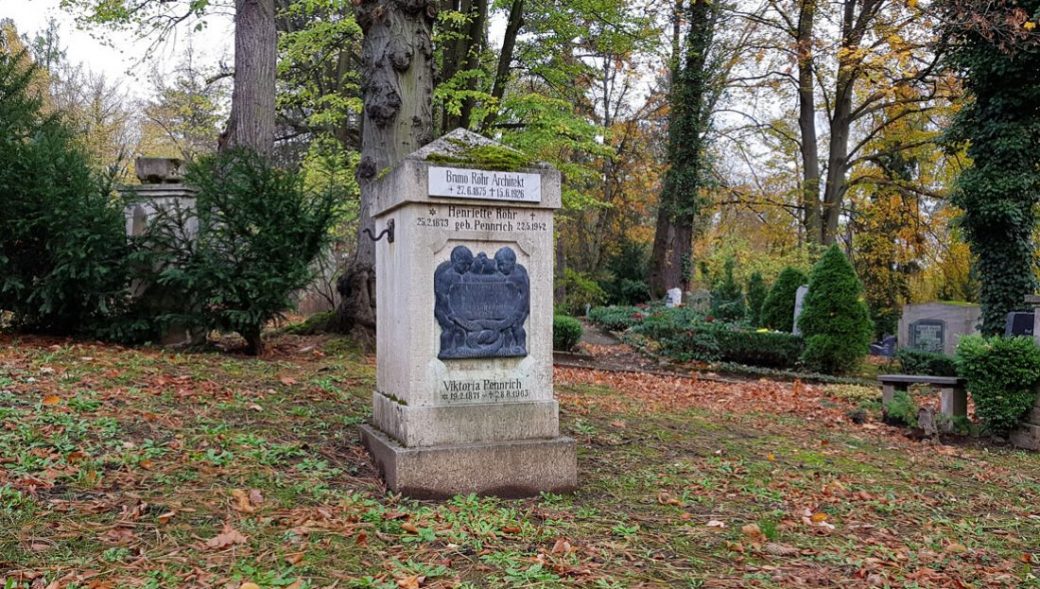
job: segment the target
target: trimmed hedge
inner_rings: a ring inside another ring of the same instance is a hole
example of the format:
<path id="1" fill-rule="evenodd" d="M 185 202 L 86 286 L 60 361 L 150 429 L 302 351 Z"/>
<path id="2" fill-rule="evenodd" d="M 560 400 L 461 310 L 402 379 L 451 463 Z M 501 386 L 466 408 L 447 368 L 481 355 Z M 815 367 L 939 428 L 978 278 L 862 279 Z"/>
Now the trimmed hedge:
<path id="1" fill-rule="evenodd" d="M 553 321 L 553 349 L 560 351 L 571 351 L 576 347 L 583 333 L 583 328 L 580 322 L 576 319 L 572 317 L 564 315 L 555 315 Z"/>
<path id="2" fill-rule="evenodd" d="M 906 348 L 898 351 L 896 357 L 900 363 L 902 374 L 941 376 L 958 376 L 958 371 L 955 358 L 947 356 L 943 354 Z"/>
<path id="3" fill-rule="evenodd" d="M 789 368 L 797 365 L 804 348 L 804 341 L 801 336 L 778 332 L 720 330 L 717 335 L 721 359 L 750 365 L 777 368 Z"/>
<path id="4" fill-rule="evenodd" d="M 975 403 L 976 414 L 992 434 L 1003 436 L 1013 430 L 1037 400 L 1036 386 L 1040 381 L 1040 350 L 1031 337 L 1024 336 L 1009 338 L 995 337 L 989 338 L 973 335 L 962 338 L 957 349 L 957 359 L 961 374 L 968 380 L 968 389 Z"/>

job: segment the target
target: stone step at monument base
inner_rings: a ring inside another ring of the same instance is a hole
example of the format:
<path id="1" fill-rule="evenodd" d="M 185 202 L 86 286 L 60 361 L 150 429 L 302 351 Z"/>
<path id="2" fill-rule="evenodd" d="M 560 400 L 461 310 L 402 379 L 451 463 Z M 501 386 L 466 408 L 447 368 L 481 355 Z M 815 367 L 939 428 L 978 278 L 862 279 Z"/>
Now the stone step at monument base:
<path id="1" fill-rule="evenodd" d="M 557 493 L 570 492 L 577 488 L 576 442 L 571 438 L 563 437 L 407 448 L 368 424 L 360 427 L 362 441 L 372 455 L 389 489 L 413 498 L 438 499 L 469 493 L 510 498 L 534 496 L 544 491 Z"/>
<path id="2" fill-rule="evenodd" d="M 414 407 L 400 404 L 377 392 L 373 396 L 373 413 L 372 424 L 407 447 L 419 447 L 477 443 L 493 440 L 504 441 L 527 439 L 551 439 L 559 436 L 558 415 L 558 403 L 554 400 L 517 403 Z"/>
<path id="3" fill-rule="evenodd" d="M 1028 422 L 1020 424 L 1018 428 L 1010 433 L 1009 440 L 1012 445 L 1018 448 L 1035 451 L 1040 451 L 1040 425 Z"/>

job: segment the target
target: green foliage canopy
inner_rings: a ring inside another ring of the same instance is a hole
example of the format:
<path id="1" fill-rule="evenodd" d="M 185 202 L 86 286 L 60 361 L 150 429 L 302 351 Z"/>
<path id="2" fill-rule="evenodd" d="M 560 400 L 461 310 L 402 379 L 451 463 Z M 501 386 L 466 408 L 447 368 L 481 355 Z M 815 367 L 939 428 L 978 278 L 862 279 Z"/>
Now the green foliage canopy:
<path id="1" fill-rule="evenodd" d="M 761 325 L 775 330 L 789 332 L 793 331 L 793 318 L 795 299 L 798 287 L 808 282 L 807 276 L 802 272 L 792 267 L 786 267 L 778 276 L 763 303 L 761 313 Z"/>

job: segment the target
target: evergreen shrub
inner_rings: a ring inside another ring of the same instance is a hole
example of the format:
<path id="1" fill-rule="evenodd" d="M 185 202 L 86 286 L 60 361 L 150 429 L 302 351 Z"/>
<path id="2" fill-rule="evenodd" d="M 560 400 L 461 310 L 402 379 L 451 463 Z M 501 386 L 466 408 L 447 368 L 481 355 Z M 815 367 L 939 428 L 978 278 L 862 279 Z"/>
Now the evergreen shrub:
<path id="1" fill-rule="evenodd" d="M 643 320 L 647 315 L 646 310 L 633 306 L 608 306 L 606 307 L 595 307 L 590 310 L 589 315 L 589 320 L 598 325 L 608 330 L 617 332 L 624 331 Z"/>
<path id="2" fill-rule="evenodd" d="M 807 283 L 808 279 L 804 273 L 792 267 L 786 267 L 780 274 L 770 290 L 763 303 L 761 313 L 761 326 L 779 331 L 788 332 L 793 331 L 793 317 L 796 295 L 798 287 Z"/>
<path id="3" fill-rule="evenodd" d="M 744 293 L 734 277 L 734 260 L 730 257 L 725 263 L 724 276 L 711 292 L 711 308 L 712 314 L 716 319 L 724 321 L 739 321 L 744 319 L 747 313 L 744 297 Z"/>
<path id="4" fill-rule="evenodd" d="M 77 142 L 73 131 L 58 116 L 44 114 L 41 100 L 32 89 L 39 79 L 37 70 L 24 53 L 0 52 L 0 311 L 9 313 L 14 326 L 20 330 L 65 335 L 93 335 L 107 327 L 126 301 L 128 247 L 121 204 L 111 196 L 110 182 L 92 173 L 86 153 Z"/>
<path id="5" fill-rule="evenodd" d="M 576 319 L 569 316 L 558 314 L 554 315 L 553 326 L 553 349 L 560 351 L 571 351 L 577 346 L 583 333 L 583 328 L 580 322 Z"/>
<path id="6" fill-rule="evenodd" d="M 339 195 L 334 188 L 313 191 L 305 189 L 301 174 L 275 168 L 263 157 L 247 149 L 235 149 L 201 159 L 190 167 L 186 181 L 198 189 L 197 201 L 198 234 L 194 240 L 184 237 L 184 210 L 161 216 L 151 224 L 143 240 L 154 257 L 150 265 L 156 272 L 150 281 L 167 292 L 167 300 L 179 301 L 179 307 L 161 319 L 206 331 L 215 329 L 238 332 L 247 340 L 249 354 L 262 353 L 261 329 L 269 321 L 292 306 L 291 294 L 309 283 L 313 276 L 313 262 L 329 241 Z"/>
<path id="7" fill-rule="evenodd" d="M 940 353 L 904 348 L 897 352 L 896 357 L 900 364 L 902 374 L 941 376 L 957 376 L 957 366 L 955 358 Z"/>
<path id="8" fill-rule="evenodd" d="M 747 286 L 748 323 L 753 327 L 763 327 L 762 310 L 769 291 L 760 272 L 753 272 L 750 277 Z"/>
<path id="9" fill-rule="evenodd" d="M 873 330 L 867 307 L 862 297 L 862 287 L 851 265 L 836 245 L 830 247 L 813 268 L 799 323 L 806 345 L 802 358 L 803 363 L 811 369 L 830 374 L 842 374 L 854 371 L 869 351 Z"/>

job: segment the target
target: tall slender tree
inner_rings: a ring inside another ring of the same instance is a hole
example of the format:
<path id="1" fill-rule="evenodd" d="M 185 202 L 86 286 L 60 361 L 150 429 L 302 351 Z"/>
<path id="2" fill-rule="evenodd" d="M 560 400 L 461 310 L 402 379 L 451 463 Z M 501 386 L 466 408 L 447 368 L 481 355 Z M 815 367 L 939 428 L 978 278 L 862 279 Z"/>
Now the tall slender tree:
<path id="1" fill-rule="evenodd" d="M 702 190 L 708 177 L 707 171 L 709 166 L 706 153 L 706 136 L 711 120 L 712 63 L 710 57 L 714 36 L 719 4 L 708 0 L 691 0 L 685 10 L 687 28 L 682 59 L 678 60 L 673 78 L 668 157 L 670 166 L 666 174 L 660 201 L 648 282 L 653 293 L 659 297 L 670 288 L 688 289 L 692 265 L 692 246 L 694 221 L 703 204 Z"/>

